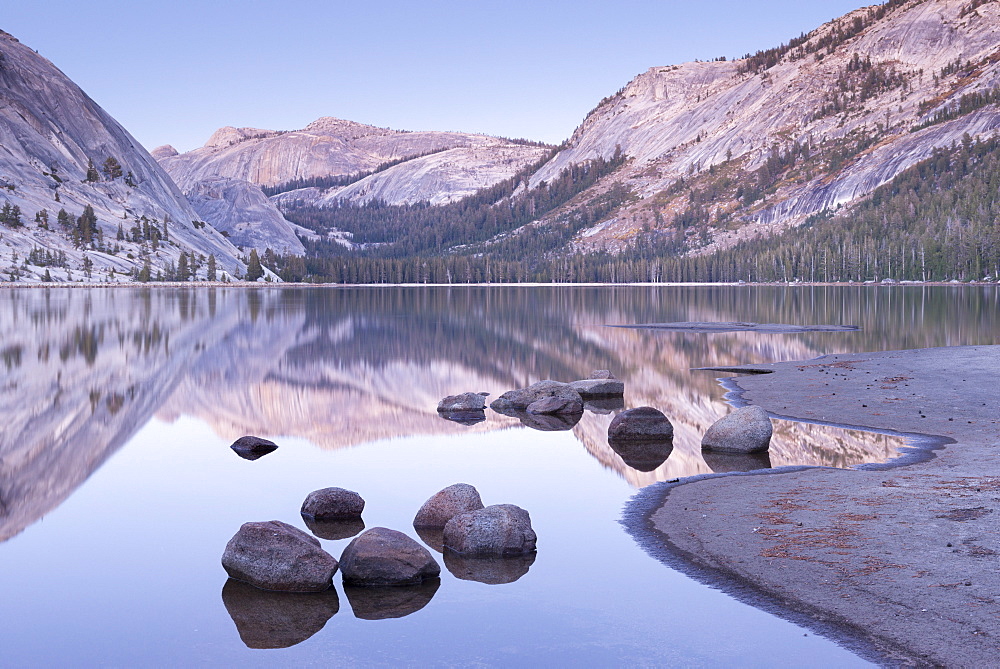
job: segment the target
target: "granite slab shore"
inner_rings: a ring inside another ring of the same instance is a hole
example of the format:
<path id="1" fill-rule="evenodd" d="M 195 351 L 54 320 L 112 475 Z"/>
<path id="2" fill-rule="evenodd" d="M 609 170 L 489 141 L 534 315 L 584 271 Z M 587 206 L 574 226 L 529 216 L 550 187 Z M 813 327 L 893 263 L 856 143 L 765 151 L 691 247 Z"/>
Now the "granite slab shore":
<path id="1" fill-rule="evenodd" d="M 628 506 L 623 521 L 631 535 L 652 554 L 679 569 L 748 601 L 834 638 L 876 663 L 892 666 L 986 667 L 1000 663 L 1000 346 L 971 346 L 826 356 L 808 361 L 746 366 L 747 375 L 734 379 L 738 401 L 762 406 L 774 416 L 909 434 L 909 452 L 887 464 L 851 469 L 795 468 L 740 475 L 705 476 L 645 488 Z"/>

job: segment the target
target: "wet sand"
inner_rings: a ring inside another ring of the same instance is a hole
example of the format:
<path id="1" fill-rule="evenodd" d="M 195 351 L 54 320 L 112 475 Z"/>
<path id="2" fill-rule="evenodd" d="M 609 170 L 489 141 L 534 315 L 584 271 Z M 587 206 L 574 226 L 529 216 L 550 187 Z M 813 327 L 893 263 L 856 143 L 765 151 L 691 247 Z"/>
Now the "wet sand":
<path id="1" fill-rule="evenodd" d="M 701 477 L 648 487 L 632 500 L 622 523 L 652 555 L 737 597 L 833 637 L 869 659 L 885 665 L 985 667 L 1000 664 L 1000 403 L 1000 345 L 826 356 L 806 362 L 746 366 L 756 374 L 734 378 L 742 402 L 760 405 L 776 416 L 910 434 L 912 449 L 892 463 L 849 470 L 794 468 L 751 474 Z"/>

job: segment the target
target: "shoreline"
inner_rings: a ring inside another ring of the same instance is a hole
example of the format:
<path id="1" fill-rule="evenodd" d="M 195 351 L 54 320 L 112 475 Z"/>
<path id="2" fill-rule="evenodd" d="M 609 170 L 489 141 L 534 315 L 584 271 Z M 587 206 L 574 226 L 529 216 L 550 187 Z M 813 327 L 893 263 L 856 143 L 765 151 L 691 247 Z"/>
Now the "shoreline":
<path id="1" fill-rule="evenodd" d="M 955 283 L 948 281 L 896 281 L 892 283 L 872 282 L 693 282 L 579 283 L 564 282 L 554 283 L 370 283 L 364 284 L 268 282 L 222 281 L 159 282 L 20 282 L 0 281 L 0 290 L 52 288 L 284 288 L 323 288 L 330 289 L 353 288 L 505 288 L 518 287 L 525 288 L 544 287 L 548 288 L 565 287 L 737 287 L 783 287 L 787 288 L 814 287 L 895 288 L 932 287 L 974 288 L 989 287 L 1000 287 L 1000 282 L 972 281 Z"/>
<path id="2" fill-rule="evenodd" d="M 707 475 L 649 487 L 639 492 L 627 506 L 621 522 L 641 547 L 658 560 L 743 601 L 832 638 L 863 657 L 879 664 L 910 666 L 984 666 L 994 663 L 1000 630 L 1000 606 L 994 598 L 1000 586 L 1000 485 L 1000 466 L 993 461 L 1000 444 L 1000 413 L 993 384 L 1000 369 L 1000 346 L 973 346 L 824 356 L 814 360 L 744 366 L 752 374 L 727 381 L 730 402 L 758 404 L 775 416 L 907 435 L 909 449 L 888 463 L 845 470 L 795 467 L 743 474 Z"/>

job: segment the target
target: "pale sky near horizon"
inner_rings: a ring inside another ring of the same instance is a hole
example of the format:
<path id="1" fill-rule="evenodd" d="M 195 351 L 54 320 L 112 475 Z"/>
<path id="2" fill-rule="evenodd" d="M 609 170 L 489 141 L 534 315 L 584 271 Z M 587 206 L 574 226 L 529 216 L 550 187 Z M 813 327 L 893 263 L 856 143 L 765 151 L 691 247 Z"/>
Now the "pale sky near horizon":
<path id="1" fill-rule="evenodd" d="M 731 58 L 776 45 L 867 3 L 856 0 L 726 0 L 676 1 L 510 0 L 499 2 L 288 0 L 284 2 L 203 0 L 199 1 L 39 0 L 14 3 L 0 14 L 0 27 L 51 60 L 149 149 L 168 142 L 183 151 L 202 145 L 216 128 L 226 125 L 295 130 L 324 115 L 406 130 L 459 130 L 558 143 L 568 136 L 592 107 L 649 67 L 724 56 Z"/>

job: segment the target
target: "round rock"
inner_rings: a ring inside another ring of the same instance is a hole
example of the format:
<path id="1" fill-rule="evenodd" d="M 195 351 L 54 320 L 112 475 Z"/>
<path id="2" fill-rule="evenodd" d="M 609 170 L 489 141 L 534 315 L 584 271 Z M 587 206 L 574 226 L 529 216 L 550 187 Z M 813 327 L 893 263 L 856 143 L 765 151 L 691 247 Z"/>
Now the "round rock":
<path id="1" fill-rule="evenodd" d="M 354 539 L 345 549 L 341 557 L 341 568 L 344 584 L 370 586 L 418 584 L 427 579 L 439 576 L 441 569 L 428 550 L 407 535 L 391 529 L 377 527 L 366 531 Z"/>
<path id="2" fill-rule="evenodd" d="M 443 528 L 452 517 L 459 514 L 484 508 L 479 494 L 475 487 L 464 483 L 457 483 L 440 491 L 427 500 L 416 514 L 413 524 L 415 528 Z"/>
<path id="3" fill-rule="evenodd" d="M 707 431 L 702 440 L 702 449 L 726 453 L 752 454 L 767 451 L 773 432 L 772 424 L 766 411 L 758 406 L 746 406 L 735 411 L 713 424 Z"/>
<path id="4" fill-rule="evenodd" d="M 316 520 L 339 520 L 360 518 L 365 506 L 365 500 L 356 492 L 334 487 L 312 491 L 303 502 L 300 514 Z"/>
<path id="5" fill-rule="evenodd" d="M 334 557 L 322 550 L 319 541 L 301 530 L 280 521 L 246 522 L 228 543 L 222 557 L 222 565 L 231 577 L 266 590 L 297 592 L 321 592 L 330 587 L 332 578 L 338 567 L 338 562 Z"/>
<path id="6" fill-rule="evenodd" d="M 460 394 L 446 397 L 440 401 L 437 407 L 438 412 L 446 413 L 464 411 L 476 411 L 485 409 L 485 395 L 481 393 L 468 392 Z"/>
<path id="7" fill-rule="evenodd" d="M 274 451 L 278 448 L 277 444 L 268 440 L 254 436 L 245 436 L 236 440 L 230 447 L 241 457 L 248 460 L 255 460 L 265 455 Z"/>
<path id="8" fill-rule="evenodd" d="M 503 504 L 490 506 L 480 510 L 464 513 L 453 517 L 446 525 L 444 531 L 444 547 L 461 554 L 472 557 L 501 557 L 521 555 L 535 551 L 537 537 L 531 526 L 528 511 L 514 505 Z"/>
<path id="9" fill-rule="evenodd" d="M 640 407 L 623 411 L 614 418 L 609 426 L 608 435 L 609 441 L 664 441 L 673 438 L 673 428 L 671 423 L 661 411 L 651 407 Z"/>

